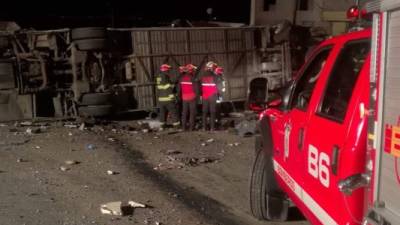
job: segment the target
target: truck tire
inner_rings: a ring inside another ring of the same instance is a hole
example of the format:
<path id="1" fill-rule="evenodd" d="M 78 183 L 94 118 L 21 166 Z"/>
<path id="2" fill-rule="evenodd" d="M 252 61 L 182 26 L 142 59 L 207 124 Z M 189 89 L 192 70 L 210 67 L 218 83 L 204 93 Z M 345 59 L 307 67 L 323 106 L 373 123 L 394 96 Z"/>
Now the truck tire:
<path id="1" fill-rule="evenodd" d="M 105 39 L 107 35 L 107 32 L 105 28 L 101 27 L 84 27 L 82 28 L 76 28 L 71 30 L 71 36 L 72 40 L 95 39 Z"/>
<path id="2" fill-rule="evenodd" d="M 102 117 L 111 115 L 113 112 L 113 106 L 111 105 L 92 105 L 88 106 L 82 106 L 78 107 L 79 115 L 83 117 Z"/>
<path id="3" fill-rule="evenodd" d="M 111 93 L 87 93 L 82 96 L 82 101 L 81 99 L 80 105 L 111 105 L 112 101 L 112 97 L 113 97 Z"/>
<path id="4" fill-rule="evenodd" d="M 102 50 L 107 49 L 108 45 L 107 40 L 105 39 L 82 39 L 84 40 L 79 40 L 75 41 L 78 50 L 85 51 Z"/>
<path id="5" fill-rule="evenodd" d="M 261 137 L 256 138 L 256 151 L 251 170 L 249 190 L 250 192 L 250 206 L 253 216 L 261 220 L 282 221 L 286 221 L 288 216 L 289 203 L 279 189 L 275 180 L 272 163 L 266 152 L 265 153 Z"/>
<path id="6" fill-rule="evenodd" d="M 14 69 L 13 68 L 13 64 L 9 62 L 0 62 L 0 89 L 10 89 L 15 88 L 14 73 L 13 74 Z"/>

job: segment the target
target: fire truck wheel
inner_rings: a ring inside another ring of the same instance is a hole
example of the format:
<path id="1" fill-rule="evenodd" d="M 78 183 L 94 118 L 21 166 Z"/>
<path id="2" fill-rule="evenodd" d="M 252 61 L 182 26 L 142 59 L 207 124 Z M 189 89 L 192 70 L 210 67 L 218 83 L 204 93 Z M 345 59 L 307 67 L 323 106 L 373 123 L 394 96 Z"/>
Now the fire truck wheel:
<path id="1" fill-rule="evenodd" d="M 102 117 L 111 115 L 113 111 L 113 106 L 111 105 L 92 105 L 90 106 L 81 106 L 78 108 L 79 114 L 80 116 L 85 117 Z"/>
<path id="2" fill-rule="evenodd" d="M 107 34 L 107 32 L 105 28 L 101 27 L 84 27 L 82 28 L 76 28 L 71 30 L 71 36 L 72 40 L 95 39 L 102 39 L 106 38 Z"/>
<path id="3" fill-rule="evenodd" d="M 107 49 L 108 45 L 107 40 L 105 39 L 85 39 L 83 40 L 79 40 L 75 41 L 77 48 L 82 51 L 87 51 L 102 50 Z"/>
<path id="4" fill-rule="evenodd" d="M 107 93 L 107 92 L 105 93 L 88 93 L 83 95 L 81 100 L 80 105 L 108 105 L 112 103 L 112 93 Z"/>
<path id="5" fill-rule="evenodd" d="M 261 137 L 257 137 L 256 140 L 256 151 L 251 170 L 249 190 L 250 190 L 250 206 L 253 216 L 261 220 L 282 221 L 286 221 L 288 216 L 289 202 L 285 198 L 284 194 L 280 190 L 276 182 L 273 171 L 272 161 L 268 154 L 264 149 Z"/>

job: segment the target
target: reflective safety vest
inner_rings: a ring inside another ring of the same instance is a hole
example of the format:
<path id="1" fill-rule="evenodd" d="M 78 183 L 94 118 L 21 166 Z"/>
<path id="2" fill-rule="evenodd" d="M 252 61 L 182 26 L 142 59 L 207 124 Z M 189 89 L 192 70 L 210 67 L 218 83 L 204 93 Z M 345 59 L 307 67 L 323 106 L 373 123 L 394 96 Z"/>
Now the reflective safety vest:
<path id="1" fill-rule="evenodd" d="M 193 79 L 191 75 L 186 74 L 184 75 L 183 75 L 180 81 L 181 95 L 183 101 L 191 101 L 195 99 L 196 97 L 195 86 L 193 83 Z"/>
<path id="2" fill-rule="evenodd" d="M 170 82 L 163 81 L 161 77 L 163 75 L 156 77 L 156 85 L 158 93 L 158 101 L 161 102 L 166 102 L 173 101 L 175 100 L 175 96 L 173 92 L 174 85 Z M 164 76 L 168 76 L 166 75 L 165 75 Z"/>
<path id="3" fill-rule="evenodd" d="M 209 98 L 218 94 L 218 88 L 217 83 L 216 76 L 211 74 L 207 74 L 201 78 L 202 94 L 202 98 L 205 99 L 209 99 Z"/>

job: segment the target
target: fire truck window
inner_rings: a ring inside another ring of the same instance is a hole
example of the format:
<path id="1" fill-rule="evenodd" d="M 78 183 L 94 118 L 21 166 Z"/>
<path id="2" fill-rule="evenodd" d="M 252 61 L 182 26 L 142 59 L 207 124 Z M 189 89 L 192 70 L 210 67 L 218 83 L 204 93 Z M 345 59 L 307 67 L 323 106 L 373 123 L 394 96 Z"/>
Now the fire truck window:
<path id="1" fill-rule="evenodd" d="M 292 97 L 292 101 L 291 106 L 305 111 L 307 108 L 313 91 L 321 72 L 324 65 L 327 59 L 332 48 L 332 45 L 323 49 L 317 54 L 315 56 L 310 62 L 304 71 L 300 78 L 296 83 L 295 89 Z"/>
<path id="2" fill-rule="evenodd" d="M 321 116 L 341 123 L 344 120 L 351 97 L 358 77 L 366 58 L 366 57 L 370 50 L 370 44 L 369 40 L 363 40 L 359 41 L 348 42 L 343 48 L 337 59 L 331 72 L 321 104 L 318 113 Z"/>

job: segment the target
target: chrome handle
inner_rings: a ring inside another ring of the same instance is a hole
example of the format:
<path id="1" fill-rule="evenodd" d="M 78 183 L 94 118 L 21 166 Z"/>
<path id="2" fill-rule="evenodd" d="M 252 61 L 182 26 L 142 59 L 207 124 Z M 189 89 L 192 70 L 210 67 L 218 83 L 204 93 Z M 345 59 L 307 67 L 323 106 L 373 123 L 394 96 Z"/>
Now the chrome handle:
<path id="1" fill-rule="evenodd" d="M 346 178 L 343 180 L 339 181 L 338 186 L 339 190 L 345 194 L 346 195 L 351 195 L 353 191 L 357 189 L 362 187 L 366 187 L 370 183 L 371 177 L 369 174 L 356 174 Z"/>

